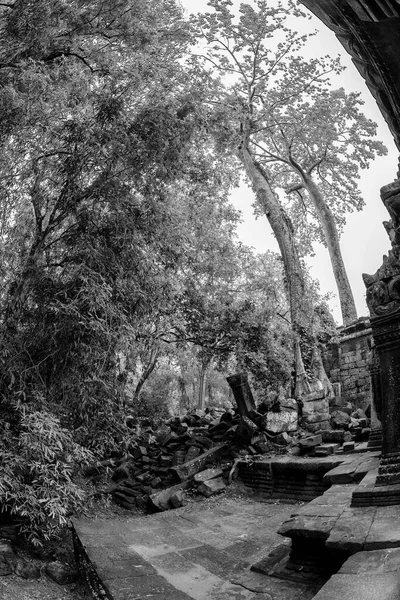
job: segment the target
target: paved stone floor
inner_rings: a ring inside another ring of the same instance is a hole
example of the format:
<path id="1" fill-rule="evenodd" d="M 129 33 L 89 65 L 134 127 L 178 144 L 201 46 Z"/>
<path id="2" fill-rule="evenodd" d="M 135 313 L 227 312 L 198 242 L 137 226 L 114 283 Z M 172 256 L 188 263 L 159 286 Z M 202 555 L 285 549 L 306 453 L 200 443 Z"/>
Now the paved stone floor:
<path id="1" fill-rule="evenodd" d="M 109 520 L 75 521 L 74 526 L 90 560 L 101 580 L 108 597 L 117 600 L 249 600 L 311 600 L 320 587 L 287 581 L 252 572 L 249 567 L 277 547 L 291 542 L 277 535 L 278 526 L 293 513 L 293 506 L 257 501 L 251 498 L 233 499 L 219 497 L 199 503 L 194 503 L 177 510 L 121 521 Z"/>
<path id="2" fill-rule="evenodd" d="M 291 505 L 258 500 L 249 494 L 241 497 L 219 496 L 175 510 L 149 516 L 133 517 L 122 520 L 75 520 L 75 531 L 83 547 L 86 567 L 93 572 L 100 582 L 100 593 L 95 597 L 113 600 L 302 600 L 397 600 L 400 596 L 400 506 L 352 506 L 355 490 L 373 485 L 369 483 L 377 466 L 378 453 L 365 452 L 357 456 L 345 457 L 341 463 L 324 476 L 332 485 L 325 493 L 306 504 Z M 270 576 L 272 569 L 257 573 L 249 569 L 253 565 L 263 563 L 268 554 L 290 544 L 292 539 L 306 547 L 315 540 L 331 552 L 350 557 L 325 584 L 295 582 Z"/>

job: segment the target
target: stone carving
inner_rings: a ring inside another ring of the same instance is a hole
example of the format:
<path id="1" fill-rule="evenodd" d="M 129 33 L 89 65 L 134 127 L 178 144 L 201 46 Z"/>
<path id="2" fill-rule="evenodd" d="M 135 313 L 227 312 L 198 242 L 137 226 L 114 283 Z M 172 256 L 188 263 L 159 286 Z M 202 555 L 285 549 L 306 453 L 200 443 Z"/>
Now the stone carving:
<path id="1" fill-rule="evenodd" d="M 400 180 L 397 181 L 381 188 L 381 197 L 392 219 L 383 223 L 388 234 L 392 247 L 387 256 L 383 256 L 383 264 L 374 275 L 363 274 L 363 278 L 367 289 L 366 296 L 367 304 L 372 317 L 378 317 L 392 314 L 400 310 Z"/>

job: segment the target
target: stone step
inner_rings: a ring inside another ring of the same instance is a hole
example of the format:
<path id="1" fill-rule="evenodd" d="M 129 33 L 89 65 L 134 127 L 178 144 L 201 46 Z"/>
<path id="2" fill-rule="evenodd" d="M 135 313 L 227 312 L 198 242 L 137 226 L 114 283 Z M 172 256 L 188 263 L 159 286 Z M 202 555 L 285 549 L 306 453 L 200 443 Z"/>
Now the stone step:
<path id="1" fill-rule="evenodd" d="M 313 600 L 359 600 L 394 600 L 399 598 L 400 586 L 400 548 L 387 549 L 364 552 L 359 552 L 350 557 L 342 566 L 338 573 L 332 576 L 316 595 Z"/>

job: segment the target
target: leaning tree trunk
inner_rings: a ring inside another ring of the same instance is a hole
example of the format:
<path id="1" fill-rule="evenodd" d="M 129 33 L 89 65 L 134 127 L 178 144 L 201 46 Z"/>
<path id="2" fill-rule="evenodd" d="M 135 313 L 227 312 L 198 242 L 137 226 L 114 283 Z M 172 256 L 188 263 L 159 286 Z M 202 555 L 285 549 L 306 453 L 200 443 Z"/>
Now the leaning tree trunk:
<path id="1" fill-rule="evenodd" d="M 206 377 L 207 371 L 209 364 L 209 360 L 203 360 L 200 365 L 199 372 L 199 384 L 198 403 L 198 407 L 197 405 L 198 410 L 203 411 L 205 407 L 206 391 Z"/>
<path id="2" fill-rule="evenodd" d="M 312 178 L 310 174 L 306 172 L 298 165 L 293 160 L 292 163 L 302 178 L 303 186 L 307 191 L 313 204 L 322 228 L 330 257 L 333 272 L 338 290 L 343 323 L 346 326 L 357 320 L 357 311 L 352 291 L 350 286 L 341 252 L 338 233 L 334 217 L 319 188 Z"/>
<path id="3" fill-rule="evenodd" d="M 141 391 L 145 383 L 148 379 L 154 370 L 156 368 L 160 352 L 158 347 L 152 347 L 149 358 L 147 363 L 140 377 L 135 389 L 133 396 L 133 401 L 134 403 L 138 401 Z"/>
<path id="4" fill-rule="evenodd" d="M 309 393 L 311 390 L 305 370 L 300 347 L 300 340 L 303 332 L 308 332 L 312 331 L 313 310 L 306 293 L 306 287 L 302 267 L 295 244 L 293 226 L 282 208 L 273 191 L 264 170 L 253 158 L 247 147 L 243 146 L 238 150 L 238 155 L 252 184 L 257 197 L 272 228 L 278 243 L 283 261 L 290 308 L 292 330 L 294 335 L 294 354 L 296 377 L 296 397 Z"/>

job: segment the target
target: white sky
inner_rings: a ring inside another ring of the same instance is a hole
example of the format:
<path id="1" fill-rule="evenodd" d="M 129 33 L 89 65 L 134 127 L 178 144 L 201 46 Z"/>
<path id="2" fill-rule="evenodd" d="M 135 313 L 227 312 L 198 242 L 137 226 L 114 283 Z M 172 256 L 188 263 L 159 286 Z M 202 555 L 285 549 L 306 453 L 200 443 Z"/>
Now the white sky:
<path id="1" fill-rule="evenodd" d="M 378 138 L 388 147 L 388 156 L 378 157 L 367 171 L 361 171 L 361 179 L 359 185 L 366 205 L 362 212 L 349 214 L 341 240 L 342 253 L 360 317 L 369 314 L 365 301 L 365 289 L 362 279 L 362 273 L 374 273 L 381 264 L 383 255 L 390 249 L 389 240 L 381 222 L 388 219 L 388 214 L 380 199 L 379 191 L 382 186 L 396 179 L 399 155 L 387 126 L 373 98 L 350 58 L 332 32 L 325 27 L 319 20 L 313 17 L 310 23 L 310 30 L 318 29 L 319 33 L 313 40 L 313 53 L 328 54 L 332 56 L 341 55 L 343 65 L 347 67 L 344 73 L 332 80 L 332 87 L 343 87 L 348 91 L 360 91 L 365 104 L 363 110 L 365 115 L 378 123 Z M 252 203 L 254 199 L 252 190 L 245 185 L 232 193 L 232 201 L 236 208 L 242 210 L 243 222 L 238 229 L 239 237 L 244 244 L 251 246 L 258 252 L 263 252 L 269 249 L 278 251 L 278 247 L 266 218 L 261 217 L 256 220 L 253 214 Z M 341 323 L 340 309 L 334 280 L 327 250 L 323 246 L 315 245 L 316 256 L 308 260 L 312 276 L 320 282 L 321 292 L 335 294 L 330 303 L 336 322 Z M 201 12 L 210 11 L 206 0 L 180 0 L 187 12 Z M 232 0 L 235 7 L 240 5 L 241 0 Z"/>

